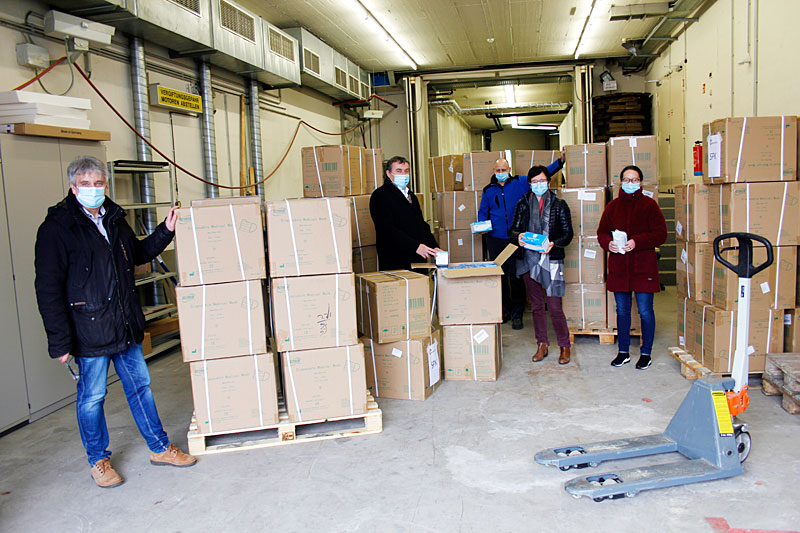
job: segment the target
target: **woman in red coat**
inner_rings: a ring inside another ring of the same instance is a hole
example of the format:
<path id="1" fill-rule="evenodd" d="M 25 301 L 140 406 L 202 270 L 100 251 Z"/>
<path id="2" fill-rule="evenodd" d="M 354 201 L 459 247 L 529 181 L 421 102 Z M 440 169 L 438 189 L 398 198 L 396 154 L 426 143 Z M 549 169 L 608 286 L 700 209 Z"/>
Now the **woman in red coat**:
<path id="1" fill-rule="evenodd" d="M 615 293 L 619 352 L 610 365 L 618 367 L 630 362 L 629 355 L 632 291 L 635 295 L 642 323 L 640 357 L 635 368 L 644 370 L 650 366 L 655 327 L 655 317 L 653 309 L 653 295 L 660 290 L 657 256 L 655 249 L 666 241 L 667 235 L 665 219 L 656 201 L 643 195 L 641 188 L 643 173 L 637 166 L 630 165 L 624 168 L 620 175 L 622 183 L 618 198 L 611 201 L 604 210 L 597 232 L 599 244 L 609 252 L 607 290 Z"/>

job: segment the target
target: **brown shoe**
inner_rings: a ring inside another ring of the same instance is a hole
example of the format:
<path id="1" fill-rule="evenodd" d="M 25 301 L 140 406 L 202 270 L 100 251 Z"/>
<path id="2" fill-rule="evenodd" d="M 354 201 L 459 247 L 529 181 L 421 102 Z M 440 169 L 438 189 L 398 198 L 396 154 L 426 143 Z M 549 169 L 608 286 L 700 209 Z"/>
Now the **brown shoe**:
<path id="1" fill-rule="evenodd" d="M 539 362 L 543 360 L 548 354 L 548 344 L 544 343 L 539 343 L 537 351 L 532 357 L 532 362 Z"/>
<path id="2" fill-rule="evenodd" d="M 171 443 L 164 452 L 158 453 L 151 452 L 150 457 L 151 464 L 159 466 L 173 466 L 183 468 L 192 466 L 196 463 L 197 459 L 193 456 L 185 453 Z"/>
<path id="3" fill-rule="evenodd" d="M 106 458 L 97 461 L 90 471 L 92 477 L 98 486 L 102 488 L 112 488 L 120 485 L 124 483 L 124 479 L 115 471 L 111 464 L 110 459 L 106 457 Z"/>
<path id="4" fill-rule="evenodd" d="M 560 356 L 558 362 L 563 365 L 564 364 L 568 364 L 570 361 L 570 348 L 571 347 L 568 346 L 564 347 L 560 347 Z"/>

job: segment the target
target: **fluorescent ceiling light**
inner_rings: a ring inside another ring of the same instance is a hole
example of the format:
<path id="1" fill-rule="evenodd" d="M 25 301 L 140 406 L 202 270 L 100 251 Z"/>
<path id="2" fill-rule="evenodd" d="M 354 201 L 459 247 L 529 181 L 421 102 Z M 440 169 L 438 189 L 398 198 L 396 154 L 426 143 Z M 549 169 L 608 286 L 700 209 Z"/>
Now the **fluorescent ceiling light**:
<path id="1" fill-rule="evenodd" d="M 408 53 L 399 43 L 377 19 L 367 7 L 363 4 L 361 0 L 351 0 L 353 5 L 362 11 L 365 21 L 370 22 L 377 28 L 378 32 L 383 34 L 386 42 L 393 44 L 410 67 L 417 71 L 418 66 Z"/>

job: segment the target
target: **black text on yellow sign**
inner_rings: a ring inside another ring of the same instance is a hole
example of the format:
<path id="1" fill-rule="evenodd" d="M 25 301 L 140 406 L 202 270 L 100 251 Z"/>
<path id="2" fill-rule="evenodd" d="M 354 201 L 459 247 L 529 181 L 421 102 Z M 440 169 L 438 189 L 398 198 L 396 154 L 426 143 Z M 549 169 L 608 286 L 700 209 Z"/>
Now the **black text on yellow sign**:
<path id="1" fill-rule="evenodd" d="M 720 436 L 733 436 L 734 432 L 730 413 L 726 393 L 723 391 L 712 391 L 712 395 L 719 433 Z"/>
<path id="2" fill-rule="evenodd" d="M 150 85 L 150 101 L 151 105 L 156 105 L 180 111 L 194 113 L 202 113 L 203 110 L 202 99 L 199 95 L 183 92 L 158 85 Z"/>

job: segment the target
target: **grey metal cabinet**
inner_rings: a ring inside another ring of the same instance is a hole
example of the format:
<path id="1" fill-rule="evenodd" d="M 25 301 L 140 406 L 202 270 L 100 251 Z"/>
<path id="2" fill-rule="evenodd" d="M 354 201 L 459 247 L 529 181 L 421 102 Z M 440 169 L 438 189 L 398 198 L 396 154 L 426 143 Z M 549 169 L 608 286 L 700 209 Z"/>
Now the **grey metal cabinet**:
<path id="1" fill-rule="evenodd" d="M 0 158 L 13 271 L 17 313 L 25 373 L 25 382 L 31 420 L 41 417 L 73 400 L 76 386 L 62 365 L 48 357 L 46 337 L 37 306 L 34 288 L 34 247 L 37 229 L 45 217 L 48 208 L 62 199 L 68 189 L 66 171 L 69 162 L 79 155 L 91 155 L 105 162 L 105 147 L 98 142 L 0 134 Z M 6 373 L 4 364 L 0 374 Z"/>

